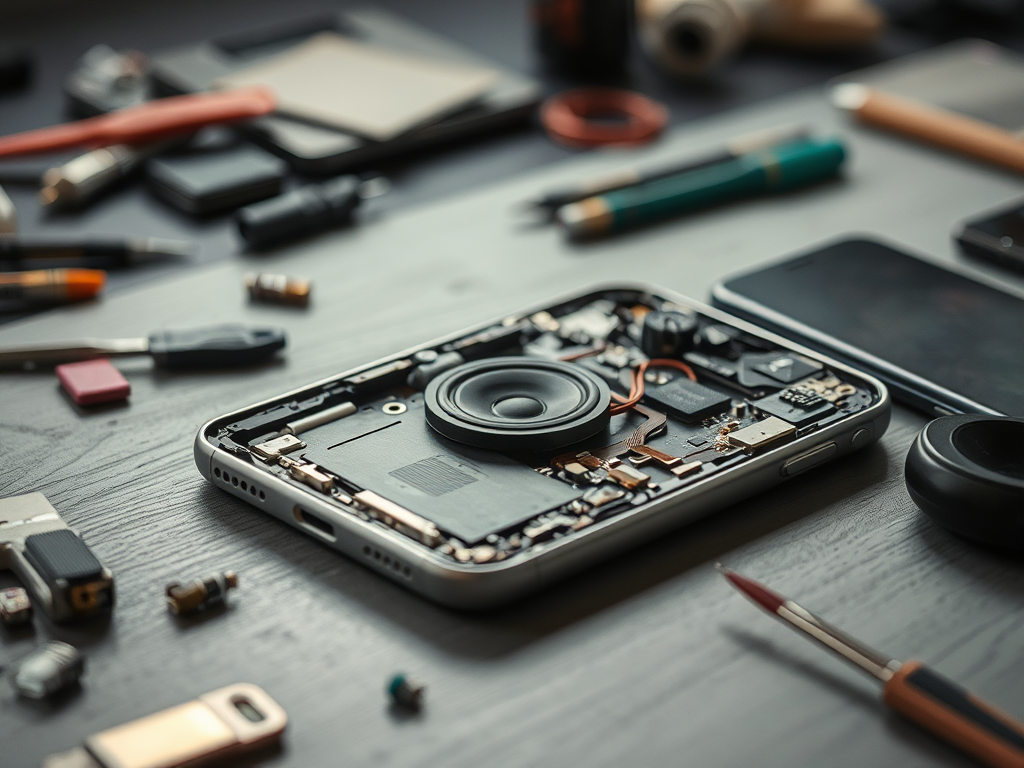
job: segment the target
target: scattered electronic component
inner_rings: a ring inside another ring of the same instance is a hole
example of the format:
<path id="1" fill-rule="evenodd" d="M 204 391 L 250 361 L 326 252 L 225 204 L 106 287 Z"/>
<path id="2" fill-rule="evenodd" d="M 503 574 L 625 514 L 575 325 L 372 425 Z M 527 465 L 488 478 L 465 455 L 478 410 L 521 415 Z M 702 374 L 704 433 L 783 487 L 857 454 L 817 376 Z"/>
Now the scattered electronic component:
<path id="1" fill-rule="evenodd" d="M 690 475 L 697 472 L 702 466 L 702 461 L 692 461 L 673 467 L 670 471 L 677 477 L 682 477 Z"/>
<path id="2" fill-rule="evenodd" d="M 578 462 L 570 462 L 564 465 L 563 470 L 575 483 L 587 482 L 589 479 L 589 471 L 586 466 Z"/>
<path id="3" fill-rule="evenodd" d="M 552 539 L 556 533 L 572 527 L 577 522 L 573 518 L 559 515 L 542 521 L 537 524 L 524 528 L 523 533 L 534 544 L 543 542 Z"/>
<path id="4" fill-rule="evenodd" d="M 531 315 L 529 319 L 540 331 L 550 333 L 557 333 L 560 328 L 560 324 L 548 311 L 543 311 Z"/>
<path id="5" fill-rule="evenodd" d="M 252 446 L 252 450 L 264 459 L 275 460 L 281 456 L 306 447 L 306 444 L 292 434 L 283 434 L 283 435 L 265 442 Z"/>
<path id="6" fill-rule="evenodd" d="M 594 507 L 600 507 L 622 498 L 625 496 L 625 492 L 621 489 L 606 485 L 601 486 L 593 489 L 584 494 L 583 500 Z"/>
<path id="7" fill-rule="evenodd" d="M 362 491 L 354 494 L 354 499 L 374 512 L 386 524 L 430 546 L 434 546 L 440 542 L 441 537 L 436 525 L 397 504 L 386 499 L 371 491 Z"/>
<path id="8" fill-rule="evenodd" d="M 632 452 L 640 456 L 654 461 L 667 468 L 674 467 L 682 463 L 682 458 L 665 453 L 650 446 L 644 445 L 631 448 Z"/>
<path id="9" fill-rule="evenodd" d="M 62 387 L 77 405 L 91 405 L 126 400 L 130 394 L 130 384 L 120 372 L 107 358 L 57 365 L 55 370 Z"/>
<path id="10" fill-rule="evenodd" d="M 243 283 L 253 301 L 284 304 L 304 307 L 308 305 L 310 299 L 311 287 L 310 280 L 278 274 L 262 273 L 247 273 L 244 278 Z"/>
<path id="11" fill-rule="evenodd" d="M 688 424 L 700 422 L 710 416 L 721 413 L 731 406 L 731 396 L 681 376 L 677 376 L 674 380 L 662 386 L 646 388 L 644 396 L 646 401 Z"/>
<path id="12" fill-rule="evenodd" d="M 16 691 L 27 698 L 42 699 L 52 695 L 78 681 L 84 673 L 84 659 L 76 648 L 63 642 L 53 641 L 46 643 L 21 660 L 11 678 Z"/>
<path id="13" fill-rule="evenodd" d="M 139 51 L 118 51 L 105 44 L 98 44 L 87 50 L 64 85 L 65 93 L 78 114 L 89 116 L 97 115 L 140 104 L 150 97 L 150 87 L 147 57 Z"/>
<path id="14" fill-rule="evenodd" d="M 344 402 L 339 404 L 286 424 L 283 431 L 288 434 L 297 435 L 315 428 L 349 416 L 355 413 L 358 408 L 351 402 Z"/>
<path id="15" fill-rule="evenodd" d="M 741 364 L 743 368 L 761 373 L 778 382 L 788 384 L 795 382 L 821 370 L 823 365 L 802 355 L 789 352 L 768 352 L 766 353 L 746 353 L 741 359 Z"/>
<path id="16" fill-rule="evenodd" d="M 49 168 L 42 176 L 43 185 L 39 193 L 39 201 L 42 206 L 51 210 L 79 207 L 91 201 L 113 186 L 120 180 L 134 173 L 149 158 L 167 149 L 174 142 L 167 141 L 141 145 L 116 144 L 95 149 L 71 159 L 60 166 Z"/>
<path id="17" fill-rule="evenodd" d="M 773 416 L 792 424 L 798 428 L 814 423 L 836 411 L 836 407 L 819 395 L 809 390 L 791 388 L 763 398 L 751 401 L 751 405 L 767 416 Z"/>
<path id="18" fill-rule="evenodd" d="M 650 476 L 626 465 L 621 466 L 608 470 L 608 479 L 619 484 L 628 490 L 634 490 L 646 487 L 650 481 Z"/>
<path id="19" fill-rule="evenodd" d="M 416 711 L 422 708 L 425 686 L 416 679 L 410 677 L 402 672 L 393 676 L 387 687 L 387 693 L 396 706 Z"/>
<path id="20" fill-rule="evenodd" d="M 56 622 L 92 616 L 112 608 L 114 601 L 113 575 L 99 561 L 81 538 L 69 528 L 42 493 L 34 493 L 25 495 L 0 499 L 0 569 L 11 569 L 31 593 L 34 602 Z"/>
<path id="21" fill-rule="evenodd" d="M 176 615 L 186 615 L 195 613 L 224 603 L 227 591 L 238 587 L 238 575 L 232 571 L 221 572 L 203 579 L 198 579 L 184 585 L 177 582 L 167 585 L 165 592 L 166 598 L 170 611 Z"/>
<path id="22" fill-rule="evenodd" d="M 713 324 L 704 327 L 697 335 L 697 342 L 700 349 L 705 352 L 716 355 L 725 355 L 730 348 L 733 337 L 733 331 L 729 326 Z"/>
<path id="23" fill-rule="evenodd" d="M 559 329 L 558 333 L 564 338 L 575 340 L 593 340 L 597 339 L 604 340 L 619 326 L 620 321 L 615 312 L 615 303 L 603 299 L 594 302 L 573 313 L 558 318 Z"/>
<path id="24" fill-rule="evenodd" d="M 748 452 L 754 452 L 795 437 L 796 427 L 774 416 L 770 416 L 762 421 L 730 433 L 728 437 L 728 444 Z"/>
<path id="25" fill-rule="evenodd" d="M 240 235 L 254 249 L 352 223 L 354 213 L 364 198 L 374 196 L 370 184 L 353 175 L 344 175 L 319 184 L 310 184 L 266 200 L 248 205 L 237 212 L 236 219 Z"/>
<path id="26" fill-rule="evenodd" d="M 322 493 L 329 493 L 334 484 L 333 478 L 322 471 L 315 464 L 295 462 L 291 464 L 289 468 L 289 473 L 292 478 L 309 486 Z"/>
<path id="27" fill-rule="evenodd" d="M 0 622 L 8 627 L 12 627 L 28 623 L 31 619 L 33 614 L 32 605 L 26 589 L 19 587 L 12 587 L 0 589 Z"/>
<path id="28" fill-rule="evenodd" d="M 698 323 L 695 316 L 676 311 L 651 311 L 644 316 L 640 344 L 644 353 L 652 358 L 678 357 L 694 347 Z"/>

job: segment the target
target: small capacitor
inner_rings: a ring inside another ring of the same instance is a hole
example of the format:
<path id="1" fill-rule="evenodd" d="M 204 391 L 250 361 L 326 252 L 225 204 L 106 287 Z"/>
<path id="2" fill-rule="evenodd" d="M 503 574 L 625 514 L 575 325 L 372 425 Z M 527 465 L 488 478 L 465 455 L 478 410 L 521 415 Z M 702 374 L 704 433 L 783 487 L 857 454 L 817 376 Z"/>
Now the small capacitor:
<path id="1" fill-rule="evenodd" d="M 387 181 L 381 178 L 364 181 L 353 175 L 344 175 L 320 184 L 311 184 L 276 197 L 246 206 L 238 211 L 236 219 L 240 235 L 254 249 L 350 223 L 354 210 L 366 199 L 387 190 Z"/>
<path id="2" fill-rule="evenodd" d="M 387 688 L 387 692 L 394 703 L 399 706 L 410 710 L 417 711 L 422 707 L 425 686 L 417 680 L 409 677 L 402 672 L 393 676 Z"/>
<path id="3" fill-rule="evenodd" d="M 0 622 L 9 627 L 25 624 L 31 620 L 33 613 L 32 605 L 26 589 L 19 587 L 11 587 L 0 590 Z"/>
<path id="4" fill-rule="evenodd" d="M 38 648 L 21 661 L 12 677 L 12 684 L 21 695 L 34 699 L 42 699 L 78 681 L 84 673 L 84 659 L 76 648 L 63 642 L 51 641 Z"/>
<path id="5" fill-rule="evenodd" d="M 186 615 L 218 605 L 223 604 L 227 591 L 238 587 L 238 578 L 236 572 L 228 571 L 183 585 L 176 582 L 168 585 L 165 590 L 168 605 L 172 613 L 179 615 Z"/>
<path id="6" fill-rule="evenodd" d="M 720 356 L 727 354 L 731 346 L 734 334 L 733 330 L 727 326 L 721 325 L 708 325 L 702 329 L 698 336 L 698 345 L 703 351 Z"/>
<path id="7" fill-rule="evenodd" d="M 307 279 L 276 274 L 264 273 L 247 273 L 244 278 L 244 284 L 247 289 L 252 300 L 271 303 L 278 303 L 304 307 L 308 305 L 311 291 L 311 283 Z"/>
<path id="8" fill-rule="evenodd" d="M 651 358 L 672 358 L 680 356 L 694 347 L 694 336 L 698 325 L 695 317 L 677 311 L 652 311 L 645 314 L 640 342 L 643 352 Z"/>

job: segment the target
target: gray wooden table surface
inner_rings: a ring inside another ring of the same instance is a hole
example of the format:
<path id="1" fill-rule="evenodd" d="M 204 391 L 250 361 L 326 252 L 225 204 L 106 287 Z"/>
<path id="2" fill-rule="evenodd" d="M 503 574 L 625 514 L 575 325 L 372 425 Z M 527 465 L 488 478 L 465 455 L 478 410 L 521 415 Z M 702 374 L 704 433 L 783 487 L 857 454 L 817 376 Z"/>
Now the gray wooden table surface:
<path id="1" fill-rule="evenodd" d="M 1010 711 L 1024 716 L 1024 569 L 1019 561 L 977 549 L 934 526 L 912 505 L 901 478 L 905 451 L 927 418 L 899 406 L 882 442 L 845 461 L 819 469 L 497 612 L 465 615 L 429 603 L 206 484 L 194 467 L 190 444 L 200 424 L 213 416 L 548 296 L 599 281 L 640 278 L 704 299 L 712 282 L 730 272 L 846 232 L 873 232 L 1009 284 L 1006 274 L 961 261 L 948 235 L 954 221 L 1024 193 L 1021 179 L 846 124 L 813 92 L 690 126 L 643 153 L 651 160 L 706 148 L 735 133 L 797 120 L 844 134 L 852 148 L 846 179 L 785 196 L 728 206 L 615 240 L 581 247 L 564 243 L 556 230 L 517 227 L 509 207 L 540 189 L 625 162 L 622 153 L 595 153 L 467 195 L 421 206 L 256 262 L 222 264 L 0 328 L 2 345 L 77 335 L 122 336 L 228 320 L 283 324 L 292 339 L 281 363 L 247 371 L 173 374 L 153 370 L 146 361 L 119 363 L 134 388 L 129 405 L 81 410 L 60 393 L 53 372 L 6 374 L 0 380 L 0 496 L 42 491 L 115 572 L 119 601 L 110 622 L 56 628 L 39 619 L 34 634 L 3 636 L 0 663 L 10 662 L 50 636 L 78 644 L 89 659 L 82 690 L 46 706 L 17 700 L 9 685 L 0 686 L 0 765 L 35 766 L 45 754 L 77 745 L 88 734 L 236 681 L 260 684 L 291 714 L 284 748 L 264 763 L 273 766 L 539 765 L 838 766 L 970 765 L 969 761 L 883 710 L 874 684 L 763 616 L 725 585 L 712 566 L 718 559 L 763 580 L 898 658 L 919 657 Z M 177 621 L 161 599 L 165 582 L 231 568 L 242 578 L 227 610 L 201 621 Z M 247 304 L 240 275 L 253 267 L 308 276 L 315 281 L 313 306 L 306 311 Z M 390 674 L 402 669 L 427 681 L 427 705 L 420 716 L 404 717 L 388 709 L 383 689 Z"/>

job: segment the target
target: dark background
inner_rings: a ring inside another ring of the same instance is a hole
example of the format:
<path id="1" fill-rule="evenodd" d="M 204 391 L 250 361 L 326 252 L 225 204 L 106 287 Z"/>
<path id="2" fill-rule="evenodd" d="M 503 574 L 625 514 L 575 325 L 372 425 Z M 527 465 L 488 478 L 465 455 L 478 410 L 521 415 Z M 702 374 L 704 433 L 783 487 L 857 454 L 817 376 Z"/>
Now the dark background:
<path id="1" fill-rule="evenodd" d="M 284 3 L 273 0 L 92 0 L 80 3 L 47 3 L 34 14 L 28 9 L 0 14 L 0 40 L 34 51 L 36 68 L 33 83 L 21 92 L 0 94 L 0 135 L 50 125 L 69 118 L 60 85 L 86 50 L 101 41 L 117 49 L 137 49 L 146 53 L 344 8 L 344 4 L 297 0 Z M 667 103 L 675 126 L 827 81 L 836 75 L 963 36 L 982 36 L 1012 47 L 1021 47 L 1020 23 L 983 13 L 956 11 L 951 6 L 896 2 L 899 20 L 872 49 L 828 55 L 754 47 L 698 83 L 680 83 L 657 71 L 635 43 L 627 74 L 611 81 Z M 377 216 L 526 171 L 577 153 L 552 143 L 535 123 L 363 169 L 383 173 L 394 183 L 390 193 L 366 205 L 366 216 Z M 152 198 L 137 181 L 122 185 L 82 211 L 46 214 L 37 203 L 34 185 L 4 185 L 18 209 L 20 231 L 26 233 L 154 236 L 188 239 L 201 245 L 197 264 L 238 257 L 243 248 L 229 214 L 194 219 Z M 545 69 L 535 51 L 527 2 L 479 2 L 472 0 L 393 0 L 375 3 L 506 67 L 541 79 L 546 94 L 580 83 Z M 111 274 L 108 291 L 180 271 L 184 265 L 152 264 Z M 0 168 L 43 169 L 58 164 L 61 157 L 0 162 Z M 0 322 L 23 315 L 0 312 Z M 924 6 L 928 10 L 907 17 L 911 10 Z"/>

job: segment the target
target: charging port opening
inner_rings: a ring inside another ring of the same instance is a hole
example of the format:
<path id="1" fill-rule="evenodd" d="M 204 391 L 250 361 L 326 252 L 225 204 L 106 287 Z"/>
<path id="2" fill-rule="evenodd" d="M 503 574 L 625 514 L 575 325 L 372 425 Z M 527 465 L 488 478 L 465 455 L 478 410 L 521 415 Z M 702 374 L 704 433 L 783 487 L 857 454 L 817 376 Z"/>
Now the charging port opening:
<path id="1" fill-rule="evenodd" d="M 336 538 L 334 534 L 333 527 L 328 523 L 316 515 L 296 506 L 294 509 L 294 515 L 297 521 L 307 527 L 315 530 L 321 535 L 333 541 Z"/>

